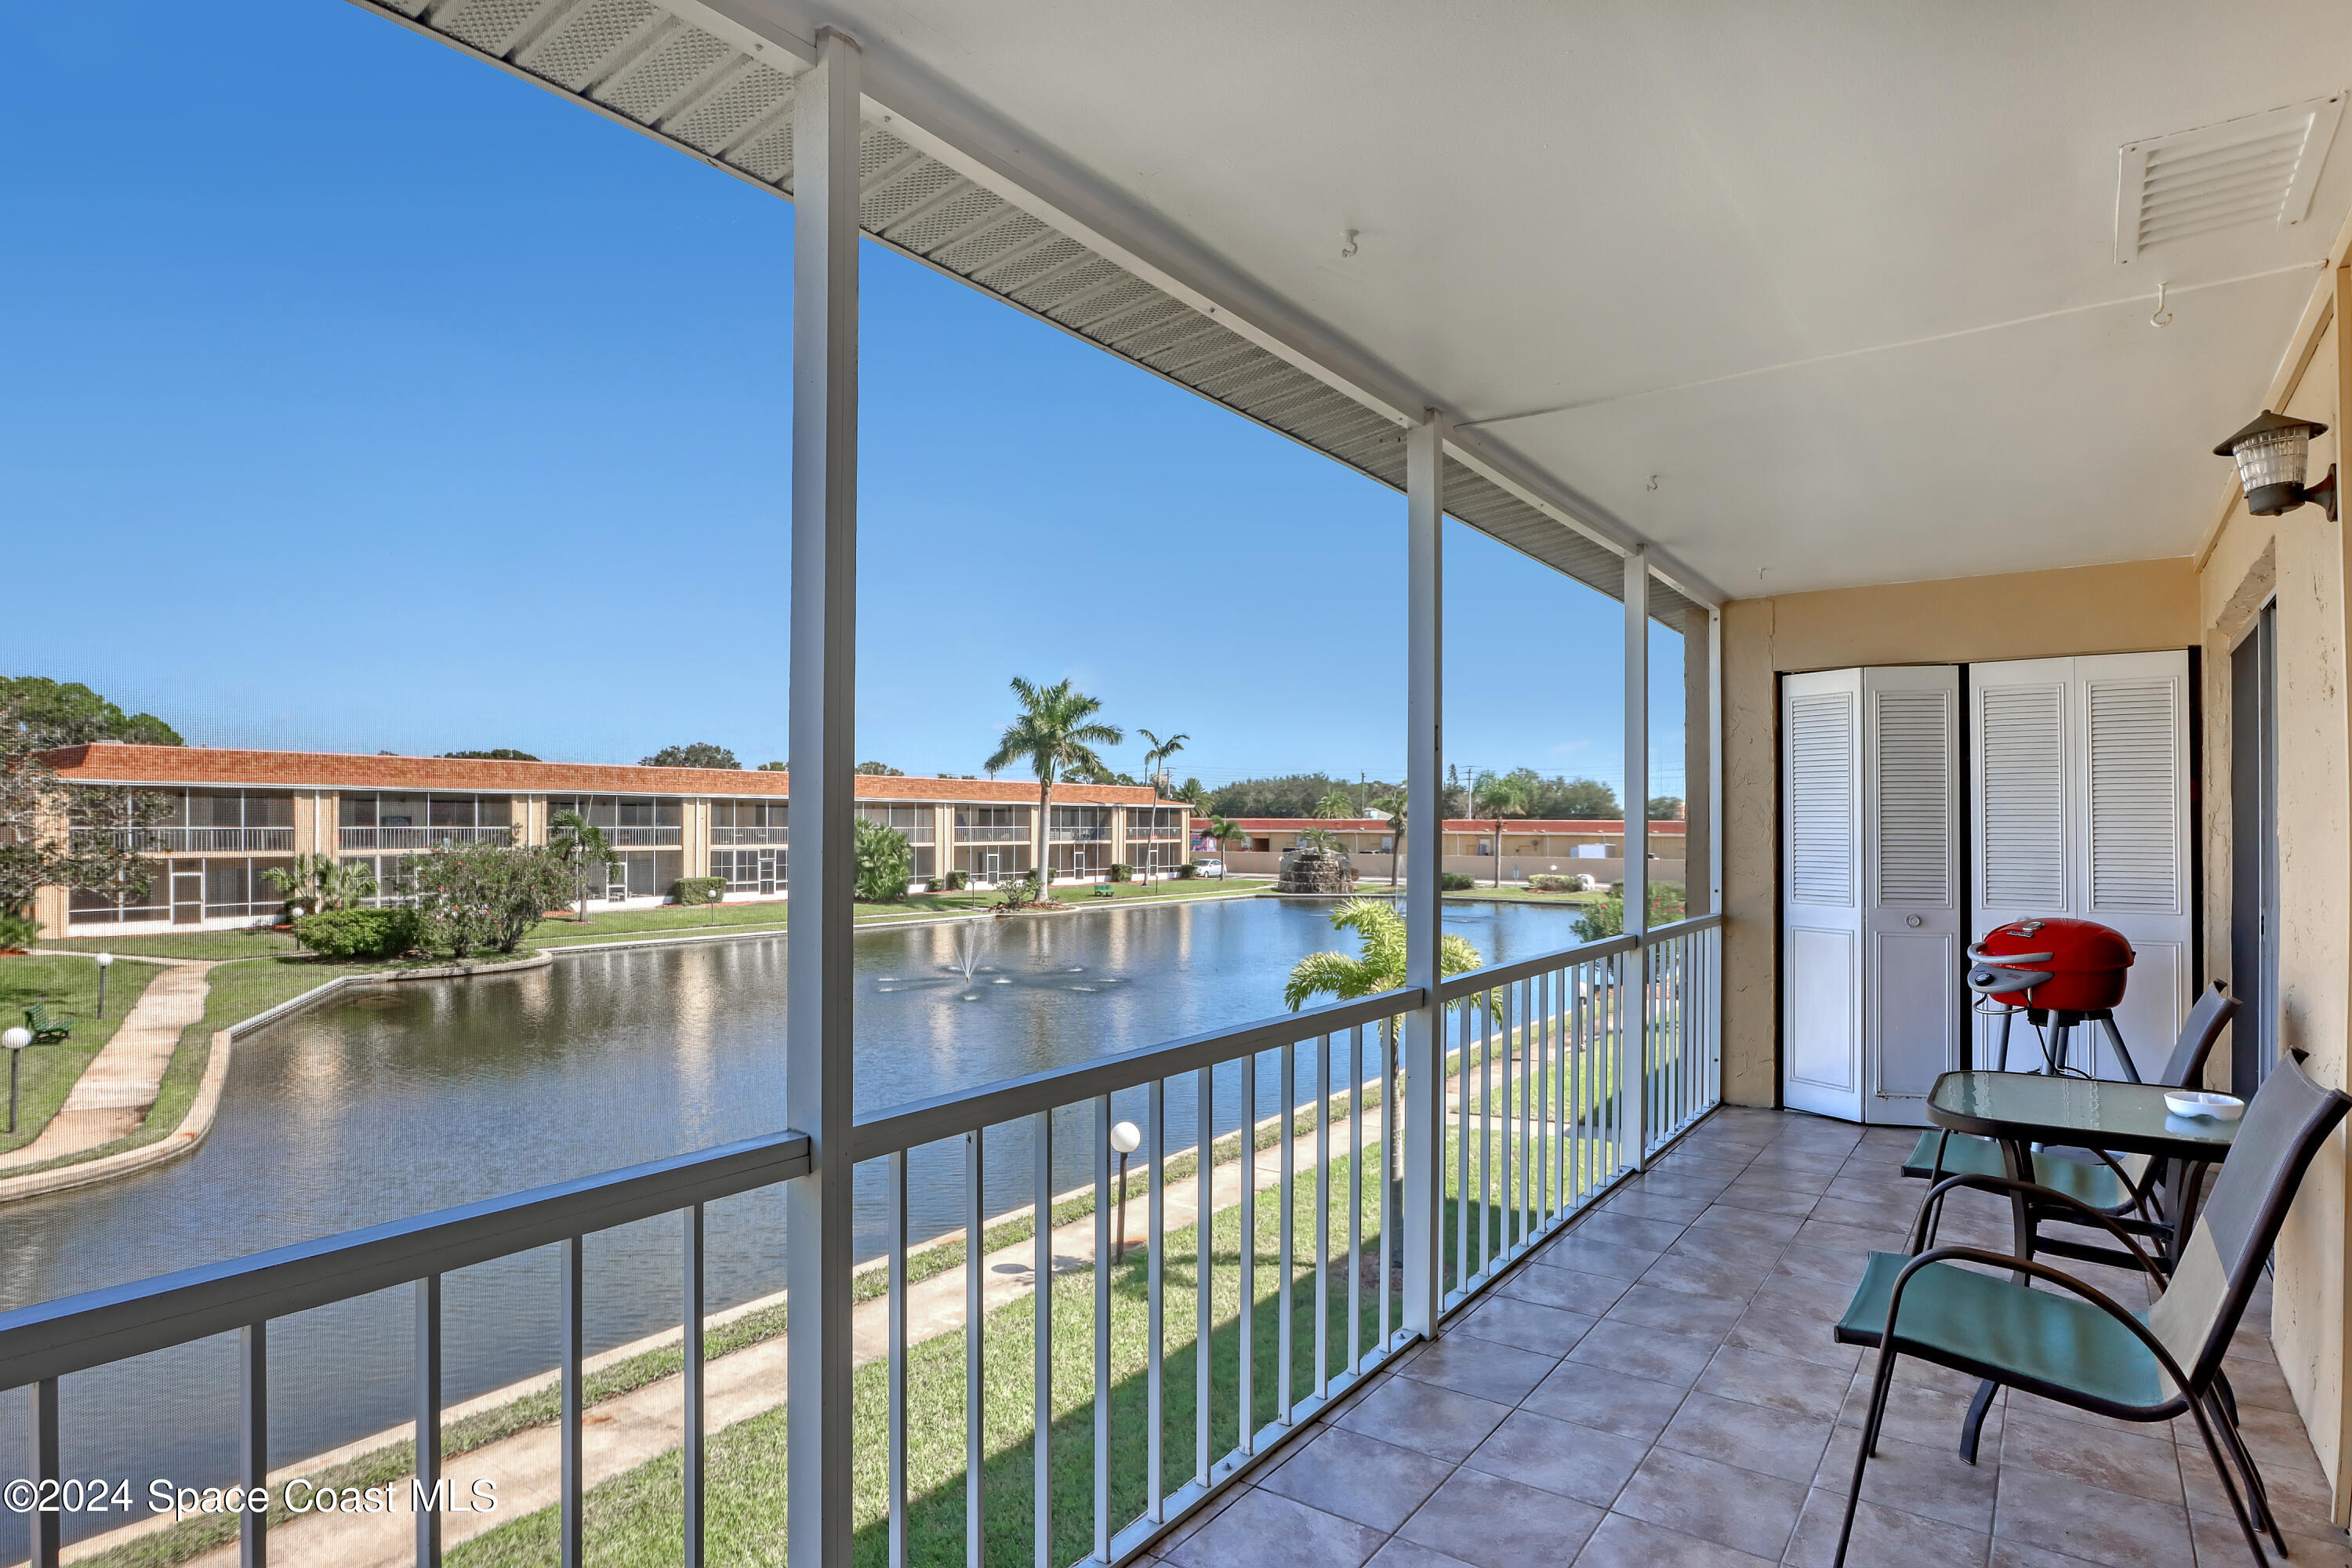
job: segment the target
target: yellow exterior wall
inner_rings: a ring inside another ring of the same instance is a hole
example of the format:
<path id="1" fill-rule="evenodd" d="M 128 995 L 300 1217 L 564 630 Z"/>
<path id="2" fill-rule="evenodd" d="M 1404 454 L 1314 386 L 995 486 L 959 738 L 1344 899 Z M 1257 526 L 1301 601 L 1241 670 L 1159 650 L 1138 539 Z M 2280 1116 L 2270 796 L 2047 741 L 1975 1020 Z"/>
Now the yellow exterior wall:
<path id="1" fill-rule="evenodd" d="M 2186 647 L 2198 641 L 2198 580 L 2192 559 L 2179 558 L 2048 572 L 1881 585 L 1733 601 L 1723 611 L 1725 827 L 1725 1098 L 1739 1105 L 1777 1103 L 1778 773 L 1776 678 L 1780 673 L 1871 665 L 1954 663 Z"/>
<path id="2" fill-rule="evenodd" d="M 2309 505 L 2273 519 L 2248 516 L 2240 499 L 2228 509 L 2199 563 L 2199 616 L 2204 656 L 2204 935 L 2208 973 L 2231 973 L 2231 858 L 2230 654 L 2266 602 L 2275 599 L 2279 842 L 2278 1038 L 2283 1048 L 2307 1053 L 2305 1067 L 2319 1083 L 2352 1088 L 2347 989 L 2352 979 L 2352 795 L 2347 785 L 2346 531 Z M 2272 1332 L 2274 1349 L 2324 1468 L 2333 1480 L 2337 1524 L 2352 1510 L 2352 1466 L 2347 1466 L 2347 1147 L 2344 1130 L 2313 1166 L 2277 1246 Z M 2344 461 L 2343 420 L 2352 409 L 2352 370 L 2341 350 L 2343 311 L 2352 308 L 2352 279 L 2339 265 L 2315 299 L 2265 405 L 2332 426 L 2311 445 L 2312 478 Z M 2209 1081 L 2225 1085 L 2229 1069 L 2224 1044 Z"/>

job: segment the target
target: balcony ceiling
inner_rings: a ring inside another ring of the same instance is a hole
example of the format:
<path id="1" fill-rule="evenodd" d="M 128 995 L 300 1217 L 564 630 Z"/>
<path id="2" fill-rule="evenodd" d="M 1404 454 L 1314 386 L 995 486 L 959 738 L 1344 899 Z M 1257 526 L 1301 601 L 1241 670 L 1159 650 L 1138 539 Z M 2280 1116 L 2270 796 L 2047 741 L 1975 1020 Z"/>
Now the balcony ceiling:
<path id="1" fill-rule="evenodd" d="M 2324 0 L 2222 7 L 2182 3 L 1929 6 L 1467 4 L 1106 5 L 899 0 L 838 5 L 715 0 L 670 7 L 723 31 L 845 27 L 867 46 L 873 93 L 908 83 L 1059 183 L 1255 295 L 1383 384 L 1435 401 L 1502 464 L 1664 548 L 1729 595 L 2189 554 L 2201 543 L 2229 476 L 2210 447 L 2255 411 L 2352 201 L 2352 126 L 2338 135 L 2301 225 L 2251 224 L 2116 257 L 2118 146 L 2337 92 L 2352 83 L 2352 7 Z M 1388 457 L 1318 437 L 1309 442 L 1381 473 Z M 428 26 L 464 5 L 390 2 Z M 2160 280 L 2174 320 L 2149 324 Z"/>

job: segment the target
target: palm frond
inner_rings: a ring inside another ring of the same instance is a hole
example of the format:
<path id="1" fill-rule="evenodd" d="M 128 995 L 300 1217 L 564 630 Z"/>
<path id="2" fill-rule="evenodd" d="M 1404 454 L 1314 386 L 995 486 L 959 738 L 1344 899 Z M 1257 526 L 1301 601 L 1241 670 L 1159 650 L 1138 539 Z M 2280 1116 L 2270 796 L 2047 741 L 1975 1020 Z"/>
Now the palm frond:
<path id="1" fill-rule="evenodd" d="M 1363 961 L 1339 952 L 1325 952 L 1306 955 L 1294 965 L 1285 984 L 1284 1000 L 1290 1011 L 1297 1011 L 1309 1000 L 1325 994 L 1342 1001 L 1367 995 L 1383 988 Z"/>

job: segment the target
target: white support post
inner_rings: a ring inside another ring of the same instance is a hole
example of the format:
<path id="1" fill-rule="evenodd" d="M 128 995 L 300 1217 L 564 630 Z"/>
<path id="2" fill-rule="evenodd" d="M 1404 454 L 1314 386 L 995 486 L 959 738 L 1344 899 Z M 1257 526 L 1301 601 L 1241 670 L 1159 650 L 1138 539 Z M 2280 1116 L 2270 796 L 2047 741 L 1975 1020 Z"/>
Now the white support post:
<path id="1" fill-rule="evenodd" d="M 1720 606 L 1713 606 L 1707 614 L 1707 681 L 1709 856 L 1706 871 L 1711 889 L 1707 910 L 1720 916 L 1725 910 L 1725 836 L 1727 818 L 1724 802 L 1724 721 L 1723 617 Z M 1721 1100 L 1726 1000 L 1722 933 L 1715 936 L 1717 961 L 1708 971 L 1705 997 L 1713 1078 L 1710 1089 L 1712 1099 Z"/>
<path id="2" fill-rule="evenodd" d="M 1407 984 L 1423 988 L 1425 1004 L 1407 1016 L 1404 1050 L 1402 1193 L 1404 1279 L 1402 1326 L 1409 1335 L 1433 1337 L 1442 1307 L 1444 1073 L 1443 1009 L 1439 1003 L 1444 814 L 1443 774 L 1442 594 L 1444 425 L 1433 409 L 1407 432 L 1408 564 L 1408 670 L 1407 819 L 1397 847 L 1406 852 Z"/>
<path id="3" fill-rule="evenodd" d="M 1636 548 L 1623 562 L 1624 659 L 1623 738 L 1623 931 L 1625 935 L 1646 938 L 1647 922 L 1648 676 L 1649 567 L 1646 551 Z M 1625 1015 L 1627 1032 L 1623 1088 L 1627 1100 L 1621 1122 L 1630 1141 L 1629 1163 L 1636 1171 L 1647 1163 L 1649 985 L 1646 949 L 1625 955 L 1633 982 Z"/>
<path id="4" fill-rule="evenodd" d="M 790 709 L 793 844 L 788 879 L 794 928 L 788 950 L 786 1091 L 788 1121 L 812 1139 L 812 1170 L 786 1186 L 787 1280 L 793 1325 L 787 1346 L 789 1559 L 802 1568 L 848 1568 L 852 1551 L 851 1243 L 853 824 L 857 419 L 859 47 L 845 34 L 820 30 L 815 65 L 798 79 L 794 110 L 793 401 L 791 489 Z"/>

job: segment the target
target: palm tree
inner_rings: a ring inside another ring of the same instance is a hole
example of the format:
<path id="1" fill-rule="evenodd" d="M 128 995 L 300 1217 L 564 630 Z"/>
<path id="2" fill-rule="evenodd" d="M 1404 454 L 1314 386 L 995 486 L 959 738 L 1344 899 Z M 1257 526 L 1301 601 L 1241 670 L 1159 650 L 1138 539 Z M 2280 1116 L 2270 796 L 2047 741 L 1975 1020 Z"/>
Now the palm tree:
<path id="1" fill-rule="evenodd" d="M 320 884 L 333 864 L 332 858 L 325 854 L 306 853 L 295 855 L 289 867 L 266 868 L 262 874 L 289 906 L 308 906 L 308 910 L 297 909 L 296 912 L 310 912 L 325 907 Z"/>
<path id="2" fill-rule="evenodd" d="M 1237 821 L 1212 814 L 1207 818 L 1206 837 L 1223 848 L 1247 842 L 1247 833 Z"/>
<path id="3" fill-rule="evenodd" d="M 1331 911 L 1333 929 L 1355 931 L 1360 950 L 1357 955 L 1328 952 L 1308 954 L 1296 963 L 1286 983 L 1283 1000 L 1291 1011 L 1297 1011 L 1310 999 L 1327 995 L 1340 1001 L 1354 1000 L 1405 984 L 1407 940 L 1405 921 L 1391 901 L 1376 899 L 1350 899 Z M 1449 976 L 1475 971 L 1481 963 L 1480 954 L 1465 937 L 1449 933 L 1440 938 L 1441 975 Z M 1475 1007 L 1481 1000 L 1475 996 L 1468 999 Z"/>
<path id="4" fill-rule="evenodd" d="M 1319 818 L 1353 818 L 1358 815 L 1353 800 L 1344 788 L 1334 787 L 1324 795 L 1315 806 L 1312 815 Z"/>
<path id="5" fill-rule="evenodd" d="M 1124 731 L 1094 719 L 1101 705 L 1098 700 L 1076 691 L 1070 679 L 1042 688 L 1016 675 L 1010 683 L 1023 710 L 1005 729 L 997 750 L 983 765 L 991 775 L 1017 761 L 1027 761 L 1039 782 L 1040 796 L 1034 832 L 1034 867 L 1042 895 L 1051 885 L 1046 856 L 1052 786 L 1063 770 L 1099 770 L 1104 764 L 1092 748 L 1123 743 Z"/>
<path id="6" fill-rule="evenodd" d="M 588 869 L 591 864 L 606 869 L 623 860 L 600 828 L 588 822 L 577 810 L 564 810 L 551 817 L 549 848 L 572 868 L 579 920 L 584 923 Z"/>
<path id="7" fill-rule="evenodd" d="M 1502 866 L 1500 845 L 1503 816 L 1523 816 L 1528 808 L 1531 794 L 1528 779 L 1517 774 L 1490 774 L 1482 781 L 1474 780 L 1473 799 L 1474 814 L 1492 818 L 1496 861 L 1494 884 L 1499 889 Z"/>
<path id="8" fill-rule="evenodd" d="M 381 889 L 373 869 L 363 860 L 332 863 L 320 872 L 317 881 L 322 909 L 355 908 L 367 899 L 377 896 Z"/>
<path id="9" fill-rule="evenodd" d="M 1171 776 L 1165 766 L 1167 760 L 1182 749 L 1189 737 L 1189 733 L 1178 733 L 1163 740 L 1149 729 L 1139 727 L 1138 733 L 1150 745 L 1144 754 L 1146 782 L 1153 785 L 1157 797 L 1167 798 L 1171 795 Z"/>

